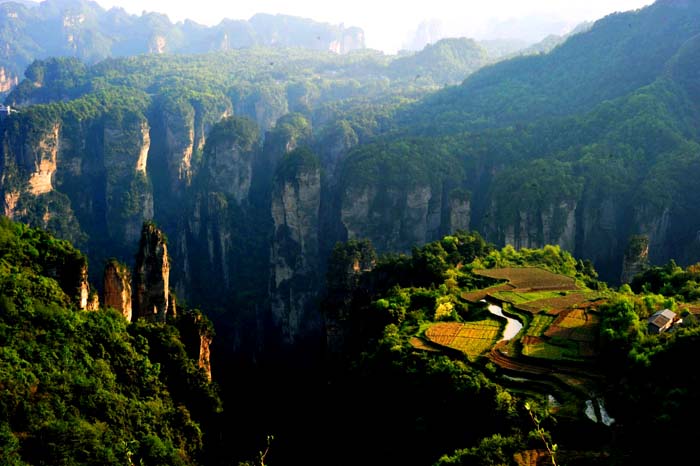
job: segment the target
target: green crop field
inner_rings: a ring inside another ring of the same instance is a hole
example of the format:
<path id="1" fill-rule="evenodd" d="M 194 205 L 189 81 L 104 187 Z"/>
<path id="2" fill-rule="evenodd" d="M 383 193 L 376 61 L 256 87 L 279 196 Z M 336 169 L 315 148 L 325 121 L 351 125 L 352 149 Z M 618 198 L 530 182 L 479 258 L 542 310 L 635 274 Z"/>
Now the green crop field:
<path id="1" fill-rule="evenodd" d="M 539 301 L 546 300 L 558 297 L 561 297 L 562 291 L 539 291 L 535 292 L 515 291 L 499 291 L 490 295 L 500 300 L 513 304 L 518 305 L 535 301 Z"/>
<path id="2" fill-rule="evenodd" d="M 543 314 L 535 315 L 532 321 L 528 327 L 526 331 L 527 336 L 537 337 L 541 337 L 552 323 L 555 321 L 555 317 Z"/>
<path id="3" fill-rule="evenodd" d="M 599 293 L 593 292 L 571 292 L 564 295 L 559 295 L 531 301 L 518 306 L 519 308 L 532 313 L 536 313 L 542 311 L 546 311 L 551 314 L 557 314 L 567 309 L 575 307 L 589 307 L 598 301 L 601 297 Z"/>

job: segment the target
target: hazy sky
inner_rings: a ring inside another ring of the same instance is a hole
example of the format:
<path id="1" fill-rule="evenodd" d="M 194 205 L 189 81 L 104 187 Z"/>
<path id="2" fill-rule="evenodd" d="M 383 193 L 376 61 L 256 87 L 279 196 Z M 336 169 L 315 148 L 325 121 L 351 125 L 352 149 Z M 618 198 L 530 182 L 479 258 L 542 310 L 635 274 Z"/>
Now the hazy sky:
<path id="1" fill-rule="evenodd" d="M 598 19 L 612 12 L 635 9 L 651 4 L 654 0 L 429 0 L 425 1 L 401 0 L 348 0 L 342 1 L 324 0 L 189 0 L 96 0 L 103 7 L 121 6 L 131 13 L 139 14 L 144 10 L 166 13 L 174 22 L 188 18 L 207 25 L 218 24 L 222 18 L 248 19 L 255 13 L 280 13 L 310 18 L 319 21 L 356 26 L 365 29 L 367 46 L 393 53 L 407 42 L 420 23 L 424 21 L 433 21 L 440 24 L 444 35 L 464 35 L 477 38 L 492 38 L 495 29 L 503 30 L 493 25 L 516 19 L 536 18 L 543 35 L 553 32 L 565 33 L 551 29 L 569 29 L 582 21 Z M 550 24 L 549 31 L 542 23 Z"/>

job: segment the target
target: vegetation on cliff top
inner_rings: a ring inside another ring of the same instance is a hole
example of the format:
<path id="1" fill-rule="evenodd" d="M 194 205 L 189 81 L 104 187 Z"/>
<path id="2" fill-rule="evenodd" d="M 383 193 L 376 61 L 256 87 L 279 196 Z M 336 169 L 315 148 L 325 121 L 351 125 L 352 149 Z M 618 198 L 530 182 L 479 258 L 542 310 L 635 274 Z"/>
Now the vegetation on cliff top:
<path id="1" fill-rule="evenodd" d="M 692 435 L 681 426 L 698 412 L 692 394 L 699 381 L 673 361 L 679 351 L 696 351 L 699 331 L 685 303 L 653 293 L 651 287 L 662 287 L 667 294 L 678 296 L 671 283 L 683 288 L 696 269 L 665 268 L 646 273 L 649 286 L 641 275 L 634 282 L 648 290 L 635 296 L 626 286 L 617 293 L 600 282 L 590 264 L 576 259 L 555 246 L 517 251 L 509 247 L 498 250 L 484 243 L 477 235 L 460 233 L 414 250 L 411 256 L 387 256 L 379 258 L 371 271 L 350 273 L 345 264 L 358 262 L 358 244 L 338 245 L 331 259 L 328 296 L 324 308 L 332 322 L 340 322 L 353 375 L 340 378 L 359 386 L 385 387 L 370 407 L 354 405 L 358 417 L 366 416 L 380 422 L 369 410 L 379 409 L 393 419 L 403 419 L 390 435 L 388 459 L 424 458 L 423 462 L 435 461 L 441 452 L 456 451 L 443 457 L 437 464 L 471 464 L 475 458 L 482 458 L 480 464 L 515 464 L 515 458 L 544 446 L 524 406 L 537 406 L 536 416 L 550 441 L 559 445 L 557 456 L 574 465 L 586 458 L 594 464 L 624 464 L 631 458 L 642 458 L 636 441 L 660 422 L 676 437 L 690 441 Z M 525 324 L 523 329 L 512 341 L 495 344 L 490 327 L 503 328 L 503 322 L 488 313 L 479 301 L 485 297 Z M 688 321 L 661 335 L 647 333 L 645 321 L 653 313 L 666 307 L 684 313 Z M 591 422 L 584 413 L 586 399 L 600 397 L 615 423 L 610 428 Z M 450 392 L 432 385 L 436 367 L 446 367 L 465 383 L 452 382 L 459 400 L 452 399 Z M 690 454 L 687 448 L 679 447 L 667 456 L 680 459 Z M 477 413 L 491 405 L 488 423 Z M 354 281 L 339 280 L 339 276 L 355 275 Z M 654 385 L 641 382 L 646 376 L 656 381 Z M 476 422 L 456 423 L 459 419 L 480 419 Z M 355 434 L 356 441 L 367 441 L 362 434 Z M 472 391 L 476 384 L 482 388 L 477 396 Z M 415 401 L 428 398 L 430 407 Z M 556 405 L 548 401 L 549 394 L 556 399 Z M 654 408 L 640 411 L 640 404 Z"/>
<path id="2" fill-rule="evenodd" d="M 212 423 L 221 406 L 215 389 L 187 355 L 174 326 L 142 323 L 130 324 L 114 311 L 81 312 L 74 305 L 74 284 L 87 264 L 84 256 L 67 243 L 40 231 L 0 219 L 0 386 L 0 463 L 10 465 L 39 464 L 142 464 L 183 465 L 201 463 L 208 453 L 203 444 L 205 426 Z"/>

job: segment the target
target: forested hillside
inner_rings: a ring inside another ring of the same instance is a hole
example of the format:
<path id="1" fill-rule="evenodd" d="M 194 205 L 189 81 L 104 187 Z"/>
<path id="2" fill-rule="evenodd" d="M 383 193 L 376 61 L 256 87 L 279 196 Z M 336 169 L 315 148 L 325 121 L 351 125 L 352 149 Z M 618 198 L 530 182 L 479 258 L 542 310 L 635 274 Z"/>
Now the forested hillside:
<path id="1" fill-rule="evenodd" d="M 0 463 L 7 465 L 48 464 L 167 464 L 172 465 L 211 464 L 207 458 L 215 458 L 215 441 L 205 448 L 203 441 L 215 426 L 221 409 L 218 392 L 188 355 L 174 321 L 167 325 L 141 321 L 131 324 L 113 309 L 102 309 L 91 312 L 80 310 L 80 291 L 86 284 L 86 258 L 69 244 L 48 234 L 1 218 L 0 223 L 0 401 Z"/>
<path id="2" fill-rule="evenodd" d="M 111 57 L 131 56 L 149 53 L 202 53 L 256 46 L 296 47 L 341 53 L 364 48 L 364 32 L 360 29 L 327 24 L 290 16 L 259 14 L 248 20 L 222 20 L 217 26 L 207 27 L 191 21 L 172 23 L 166 15 L 155 13 L 145 13 L 140 16 L 131 15 L 121 8 L 104 9 L 95 2 L 87 0 L 46 0 L 39 3 L 29 2 L 1 2 L 0 7 L 0 42 L 2 49 L 0 56 L 0 92 L 7 92 L 22 76 L 24 69 L 36 59 L 51 57 L 74 57 L 90 64 Z"/>

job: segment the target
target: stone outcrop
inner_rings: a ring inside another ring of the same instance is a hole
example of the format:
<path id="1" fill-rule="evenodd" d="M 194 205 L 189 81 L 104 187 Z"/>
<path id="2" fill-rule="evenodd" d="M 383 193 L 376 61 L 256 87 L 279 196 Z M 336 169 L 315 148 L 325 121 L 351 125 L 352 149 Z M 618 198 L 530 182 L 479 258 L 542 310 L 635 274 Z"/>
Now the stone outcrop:
<path id="1" fill-rule="evenodd" d="M 574 199 L 547 205 L 546 207 L 533 206 L 529 209 L 521 208 L 517 210 L 514 218 L 504 218 L 499 209 L 499 205 L 493 205 L 489 211 L 486 231 L 490 232 L 489 239 L 497 238 L 497 242 L 514 246 L 516 248 L 540 248 L 548 244 L 558 245 L 567 250 L 574 251 L 576 244 L 576 213 L 577 203 Z"/>
<path id="2" fill-rule="evenodd" d="M 104 276 L 104 306 L 107 308 L 113 308 L 122 314 L 127 321 L 132 321 L 132 295 L 131 274 L 127 266 L 115 260 L 110 260 L 105 267 Z"/>
<path id="3" fill-rule="evenodd" d="M 134 274 L 134 318 L 144 318 L 164 323 L 172 314 L 170 307 L 170 264 L 165 236 L 153 223 L 145 223 L 142 229 L 140 244 Z"/>
<path id="4" fill-rule="evenodd" d="M 293 344 L 297 339 L 319 330 L 320 326 L 319 316 L 313 306 L 318 292 L 319 256 L 319 242 L 318 233 L 321 185 L 319 164 L 316 156 L 307 149 L 303 148 L 294 151 L 284 157 L 277 169 L 273 188 L 271 210 L 274 227 L 270 258 L 272 266 L 272 275 L 270 287 L 271 308 L 273 325 L 281 334 L 282 344 Z"/>
<path id="5" fill-rule="evenodd" d="M 36 143 L 30 146 L 23 161 L 24 169 L 29 173 L 28 190 L 31 194 L 39 195 L 51 192 L 53 189 L 53 177 L 56 171 L 57 163 L 57 156 L 59 148 L 59 135 L 60 125 L 56 122 L 38 139 Z"/>
<path id="6" fill-rule="evenodd" d="M 154 215 L 154 203 L 153 194 L 147 174 L 148 155 L 151 143 L 148 122 L 135 118 L 128 124 L 108 118 L 102 130 L 102 144 L 99 149 L 102 153 L 104 168 L 107 178 L 105 189 L 107 204 L 107 228 L 111 237 L 117 238 L 127 244 L 133 244 L 138 240 L 142 223 L 152 219 Z"/>
<path id="7" fill-rule="evenodd" d="M 154 35 L 151 39 L 149 43 L 149 53 L 156 54 L 161 54 L 165 53 L 167 45 L 167 40 L 164 36 L 158 35 Z"/>
<path id="8" fill-rule="evenodd" d="M 460 190 L 455 190 L 450 193 L 448 210 L 449 220 L 449 232 L 453 233 L 460 230 L 469 231 L 471 222 L 471 206 L 470 193 Z"/>
<path id="9" fill-rule="evenodd" d="M 637 235 L 630 238 L 628 244 L 624 257 L 621 277 L 620 279 L 621 283 L 630 283 L 633 277 L 638 274 L 643 272 L 649 265 L 649 238 L 642 235 Z"/>
<path id="10" fill-rule="evenodd" d="M 8 93 L 17 85 L 19 81 L 18 77 L 14 75 L 8 70 L 4 67 L 0 67 L 0 94 Z"/>
<path id="11" fill-rule="evenodd" d="M 87 264 L 84 264 L 80 269 L 79 277 L 78 294 L 79 308 L 82 310 L 88 310 L 89 304 L 91 304 L 90 297 L 91 295 L 90 290 L 90 286 L 88 280 L 88 271 Z"/>
<path id="12" fill-rule="evenodd" d="M 439 238 L 445 228 L 442 221 L 443 213 L 443 190 L 434 188 L 429 185 L 418 185 L 413 187 L 397 186 L 370 185 L 349 189 L 342 192 L 342 204 L 340 212 L 340 220 L 347 234 L 347 239 L 358 239 L 369 238 L 379 251 L 409 251 L 413 246 L 425 243 Z"/>
<path id="13" fill-rule="evenodd" d="M 247 200 L 251 184 L 254 157 L 258 149 L 259 133 L 250 121 L 236 117 L 226 119 L 213 128 L 208 144 L 206 145 L 202 169 L 202 176 L 209 192 L 216 192 L 225 194 L 227 198 L 233 199 L 239 204 Z"/>
<path id="14" fill-rule="evenodd" d="M 195 310 L 185 313 L 178 321 L 177 325 L 187 352 L 190 357 L 197 362 L 198 367 L 203 371 L 209 381 L 212 381 L 211 352 L 211 346 L 214 335 L 212 324 L 201 312 Z"/>

